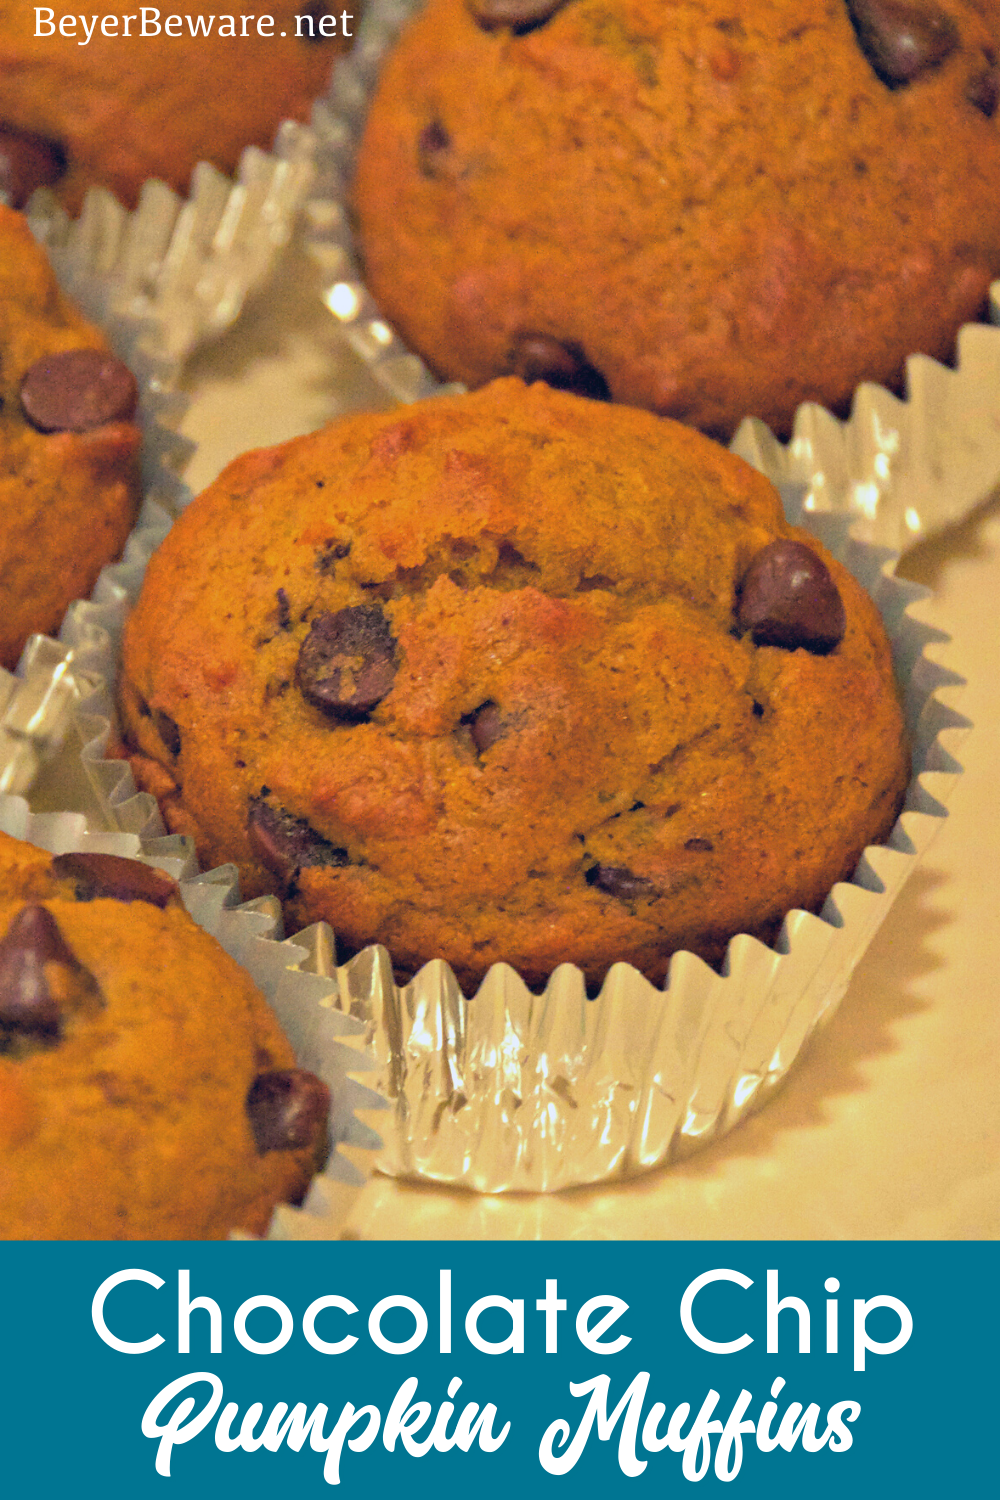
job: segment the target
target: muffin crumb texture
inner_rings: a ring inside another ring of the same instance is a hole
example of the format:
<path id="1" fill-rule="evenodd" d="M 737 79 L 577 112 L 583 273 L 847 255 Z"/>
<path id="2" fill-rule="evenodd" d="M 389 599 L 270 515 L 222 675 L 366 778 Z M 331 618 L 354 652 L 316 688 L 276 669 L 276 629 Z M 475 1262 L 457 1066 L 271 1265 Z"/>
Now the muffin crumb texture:
<path id="1" fill-rule="evenodd" d="M 595 984 L 621 958 L 661 983 L 670 953 L 685 947 L 716 963 L 737 931 L 772 939 L 789 908 L 818 909 L 835 882 L 851 873 L 863 848 L 891 829 L 910 773 L 886 638 L 871 599 L 818 543 L 785 523 L 777 493 L 760 475 L 700 434 L 650 415 L 507 379 L 470 396 L 444 398 L 392 413 L 351 417 L 304 438 L 238 459 L 185 512 L 153 559 L 126 633 L 120 703 L 136 779 L 158 797 L 170 829 L 193 835 L 205 865 L 236 861 L 247 896 L 277 891 L 292 926 L 328 919 L 347 951 L 384 942 L 401 976 L 443 956 L 469 989 L 495 961 L 508 961 L 536 986 L 569 959 Z"/>
<path id="2" fill-rule="evenodd" d="M 702 0 L 429 0 L 385 62 L 362 142 L 353 195 L 367 283 L 386 315 L 439 376 L 476 385 L 506 373 L 650 409 L 727 438 L 745 415 L 759 417 L 784 436 L 800 403 L 812 399 L 843 415 L 862 379 L 900 388 L 907 356 L 920 352 L 948 361 L 959 325 L 984 314 L 990 280 L 1000 274 L 1000 17 L 995 6 L 964 0 Z"/>
<path id="3" fill-rule="evenodd" d="M 104 855 L 51 855 L 0 834 L 0 1236 L 15 1239 L 142 1239 L 225 1238 L 234 1228 L 263 1233 L 275 1204 L 302 1196 L 324 1143 L 329 1096 L 320 1080 L 300 1070 L 267 1004 L 247 975 L 185 912 L 170 878 L 135 862 Z"/>

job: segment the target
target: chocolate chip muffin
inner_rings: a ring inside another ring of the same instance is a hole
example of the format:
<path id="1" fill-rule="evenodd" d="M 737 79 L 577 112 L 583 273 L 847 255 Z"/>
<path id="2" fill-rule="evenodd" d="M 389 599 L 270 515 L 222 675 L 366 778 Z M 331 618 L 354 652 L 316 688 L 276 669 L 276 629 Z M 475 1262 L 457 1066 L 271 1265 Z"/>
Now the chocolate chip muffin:
<path id="1" fill-rule="evenodd" d="M 231 174 L 245 146 L 270 148 L 278 125 L 287 118 L 307 122 L 313 101 L 326 89 L 335 56 L 352 44 L 341 16 L 318 0 L 278 0 L 263 17 L 214 15 L 208 6 L 194 6 L 179 16 L 151 7 L 132 16 L 82 17 L 38 9 L 22 0 L 0 0 L 0 190 L 21 207 L 36 187 L 52 185 L 71 212 L 77 211 L 88 186 L 104 186 L 133 209 L 143 182 L 156 177 L 185 194 L 195 164 L 204 160 Z M 349 9 L 347 31 L 354 33 Z"/>
<path id="2" fill-rule="evenodd" d="M 437 399 L 402 412 L 349 417 L 320 432 L 238 459 L 188 508 L 154 557 L 126 631 L 120 704 L 137 781 L 157 796 L 170 829 L 192 834 L 206 862 L 236 861 L 247 893 L 279 892 L 295 925 L 328 919 L 349 948 L 385 942 L 401 975 L 444 956 L 468 987 L 502 959 L 536 984 L 567 959 L 596 981 L 620 958 L 662 982 L 670 953 L 685 947 L 714 962 L 739 930 L 771 938 L 790 907 L 817 908 L 865 847 L 891 829 L 909 773 L 886 639 L 871 599 L 820 546 L 786 525 L 776 492 L 760 475 L 700 434 L 648 414 L 506 379 L 468 396 Z"/>
<path id="3" fill-rule="evenodd" d="M 368 284 L 385 313 L 439 376 L 476 385 L 505 372 L 652 409 L 725 437 L 748 414 L 786 435 L 798 403 L 814 399 L 843 414 L 862 379 L 899 387 L 906 357 L 916 351 L 949 360 L 958 326 L 984 312 L 990 279 L 1000 274 L 1000 9 L 971 0 L 713 0 L 680 6 L 653 0 L 430 0 L 385 64 L 362 142 L 354 191 L 359 243 Z"/>
<path id="4" fill-rule="evenodd" d="M 29 633 L 55 633 L 71 600 L 89 595 L 101 568 L 120 554 L 135 517 L 139 490 L 138 453 L 141 433 L 133 420 L 137 401 L 136 382 L 128 369 L 112 355 L 101 333 L 85 321 L 60 291 L 22 216 L 0 205 L 0 561 L 4 606 L 0 620 L 0 665 L 13 668 Z"/>
<path id="5" fill-rule="evenodd" d="M 244 971 L 186 915 L 171 879 L 134 861 L 93 854 L 49 855 L 0 834 L 0 1235 L 5 1238 L 62 1239 L 221 1238 L 237 1227 L 262 1233 L 276 1203 L 300 1197 L 317 1164 L 329 1105 L 327 1089 L 317 1078 L 294 1067 L 294 1057 L 269 1008 Z"/>

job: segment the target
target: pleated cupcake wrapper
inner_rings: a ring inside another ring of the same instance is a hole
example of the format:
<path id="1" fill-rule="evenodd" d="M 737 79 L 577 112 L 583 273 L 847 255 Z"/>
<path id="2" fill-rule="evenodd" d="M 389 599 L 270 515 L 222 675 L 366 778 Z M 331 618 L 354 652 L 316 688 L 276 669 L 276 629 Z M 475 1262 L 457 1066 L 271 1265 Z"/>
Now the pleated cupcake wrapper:
<path id="1" fill-rule="evenodd" d="M 336 1238 L 371 1171 L 382 1141 L 371 1125 L 387 1107 L 385 1101 L 353 1075 L 370 1073 L 375 1067 L 362 1023 L 328 1004 L 336 985 L 322 974 L 322 935 L 311 930 L 282 942 L 280 905 L 273 897 L 238 905 L 238 876 L 231 865 L 200 876 L 190 840 L 174 836 L 142 841 L 132 834 L 91 832 L 82 814 L 32 814 L 23 798 L 0 795 L 0 830 L 56 854 L 79 850 L 133 857 L 165 871 L 180 882 L 181 899 L 194 919 L 248 972 L 267 999 L 293 1047 L 298 1065 L 319 1075 L 330 1088 L 332 1101 L 329 1123 L 330 1154 L 321 1172 L 314 1178 L 301 1209 L 286 1204 L 276 1208 L 266 1237 L 273 1239 Z"/>
<path id="2" fill-rule="evenodd" d="M 491 968 L 475 998 L 466 998 L 445 961 L 432 961 L 404 988 L 394 984 L 389 952 L 375 945 L 338 967 L 332 933 L 323 923 L 310 930 L 309 968 L 337 983 L 331 1004 L 360 1027 L 377 1063 L 371 1084 L 393 1104 L 378 1128 L 386 1143 L 377 1165 L 386 1173 L 486 1191 L 545 1191 L 635 1175 L 716 1139 L 763 1102 L 781 1081 L 812 1032 L 836 1007 L 865 948 L 946 816 L 943 804 L 960 767 L 951 753 L 968 724 L 945 699 L 962 680 L 924 654 L 927 645 L 947 638 L 911 616 L 909 606 L 927 592 L 892 576 L 892 553 L 852 538 L 853 517 L 804 511 L 804 488 L 783 486 L 788 518 L 809 528 L 847 565 L 879 605 L 887 629 L 913 746 L 914 773 L 903 812 L 885 845 L 867 849 L 851 881 L 835 885 L 820 915 L 791 911 L 773 949 L 746 934 L 733 938 L 720 974 L 688 952 L 673 956 L 665 989 L 658 989 L 625 962 L 612 967 L 596 1000 L 587 1000 L 582 973 L 568 963 L 557 968 L 541 996 L 531 993 L 511 967 Z M 60 636 L 71 672 L 92 685 L 75 712 L 84 765 L 105 825 L 149 839 L 164 832 L 155 800 L 136 789 L 128 763 L 104 758 L 114 719 L 113 691 L 121 633 L 148 559 L 168 520 L 138 530 L 122 563 L 105 570 L 93 601 L 72 606 Z"/>
<path id="3" fill-rule="evenodd" d="M 858 522 L 857 537 L 898 551 L 962 518 L 993 491 L 1000 480 L 1000 329 L 979 324 L 964 326 L 959 335 L 955 370 L 919 354 L 907 361 L 907 400 L 901 401 L 877 384 L 859 386 L 849 420 L 843 423 L 815 403 L 802 405 L 796 414 L 792 441 L 783 447 L 759 420 L 745 420 L 732 445 L 742 456 L 783 480 L 807 485 L 806 510 L 849 512 Z M 410 402 L 460 386 L 441 384 L 391 327 L 364 285 L 347 209 L 356 153 L 383 59 L 424 0 L 369 0 L 352 53 L 336 64 L 329 92 L 314 112 L 317 171 L 315 189 L 305 215 L 307 246 L 324 277 L 324 301 L 344 337 L 378 384 L 397 401 Z M 992 287 L 991 319 L 1000 324 L 1000 284 Z"/>
<path id="4" fill-rule="evenodd" d="M 252 147 L 242 153 L 235 182 L 205 162 L 195 167 L 188 198 L 181 198 L 162 182 L 152 180 L 143 185 L 137 210 L 129 212 L 105 189 L 89 190 L 80 217 L 72 221 L 48 190 L 39 190 L 30 201 L 27 215 L 36 238 L 45 246 L 62 285 L 89 317 L 103 326 L 124 320 L 140 325 L 139 343 L 159 364 L 166 380 L 175 380 L 183 362 L 198 345 L 228 327 L 238 315 L 248 295 L 266 282 L 291 235 L 314 178 L 314 141 L 310 130 L 288 121 L 279 128 L 271 153 Z"/>

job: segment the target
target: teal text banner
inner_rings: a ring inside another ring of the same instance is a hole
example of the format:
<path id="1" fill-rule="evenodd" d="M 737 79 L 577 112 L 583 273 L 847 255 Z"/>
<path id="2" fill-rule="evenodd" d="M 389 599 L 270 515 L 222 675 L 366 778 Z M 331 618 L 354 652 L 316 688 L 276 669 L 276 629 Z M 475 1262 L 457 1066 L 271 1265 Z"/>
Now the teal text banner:
<path id="1" fill-rule="evenodd" d="M 330 1244 L 6 1245 L 0 1251 L 5 1274 L 2 1425 L 10 1493 L 189 1497 L 360 1494 L 578 1497 L 724 1491 L 741 1496 L 941 1496 L 973 1483 L 996 1492 L 997 1247 L 973 1244 L 549 1243 L 341 1243 Z"/>

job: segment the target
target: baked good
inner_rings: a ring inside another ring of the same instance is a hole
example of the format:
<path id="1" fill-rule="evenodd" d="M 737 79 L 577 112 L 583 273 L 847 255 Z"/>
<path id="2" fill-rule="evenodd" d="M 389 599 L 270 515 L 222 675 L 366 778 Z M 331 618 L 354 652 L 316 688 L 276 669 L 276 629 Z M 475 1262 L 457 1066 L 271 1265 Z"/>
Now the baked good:
<path id="1" fill-rule="evenodd" d="M 89 595 L 102 567 L 120 554 L 135 517 L 139 490 L 138 455 L 141 434 L 133 419 L 137 398 L 136 381 L 103 339 L 60 292 L 44 254 L 38 249 L 22 216 L 0 205 L 0 564 L 4 602 L 0 625 L 0 665 L 13 668 L 29 633 L 55 633 L 71 600 Z"/>
<path id="2" fill-rule="evenodd" d="M 369 287 L 385 314 L 438 375 L 475 385 L 508 372 L 655 410 L 726 438 L 745 415 L 758 416 L 785 435 L 799 403 L 813 399 L 843 414 L 862 379 L 899 387 L 906 357 L 916 351 L 949 360 L 958 326 L 983 314 L 990 279 L 1000 273 L 1000 9 L 972 0 L 715 0 L 680 6 L 653 0 L 431 0 L 385 63 L 361 145 L 354 194 L 359 246 Z"/>
<path id="3" fill-rule="evenodd" d="M 76 213 L 89 186 L 107 187 L 128 207 L 134 209 L 142 183 L 155 177 L 186 194 L 194 165 L 204 160 L 231 174 L 248 145 L 270 149 L 278 125 L 287 118 L 307 122 L 313 101 L 326 89 L 335 56 L 350 46 L 342 15 L 318 0 L 276 0 L 266 16 L 226 16 L 205 5 L 186 7 L 182 16 L 148 6 L 133 16 L 81 17 L 36 7 L 23 0 L 0 0 L 0 187 L 21 207 L 35 187 L 52 184 L 69 210 Z M 349 10 L 346 29 L 354 31 Z"/>
<path id="4" fill-rule="evenodd" d="M 276 1203 L 301 1196 L 317 1164 L 329 1102 L 324 1084 L 299 1070 L 274 1017 L 246 973 L 186 915 L 171 879 L 134 861 L 93 854 L 50 855 L 0 834 L 0 1234 L 5 1238 L 60 1239 L 221 1238 L 237 1227 L 262 1233 Z"/>
<path id="5" fill-rule="evenodd" d="M 193 835 L 205 863 L 237 862 L 246 892 L 279 891 L 294 925 L 326 918 L 349 949 L 383 941 L 402 975 L 439 955 L 471 986 L 494 961 L 507 960 L 534 984 L 569 959 L 595 984 L 618 958 L 662 981 L 669 954 L 684 947 L 716 962 L 736 931 L 772 937 L 790 907 L 817 907 L 866 846 L 892 828 L 909 772 L 886 639 L 872 600 L 818 544 L 787 526 L 773 487 L 736 457 L 694 431 L 647 414 L 508 379 L 466 396 L 434 399 L 403 411 L 348 417 L 319 432 L 237 459 L 184 513 L 152 560 L 125 634 L 120 699 L 136 781 L 157 796 L 169 828 Z"/>

